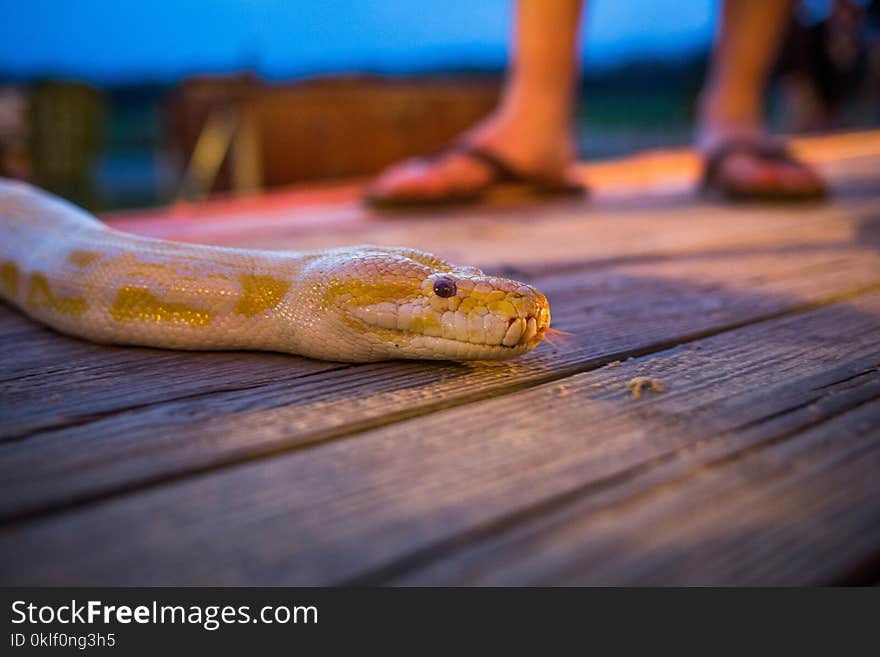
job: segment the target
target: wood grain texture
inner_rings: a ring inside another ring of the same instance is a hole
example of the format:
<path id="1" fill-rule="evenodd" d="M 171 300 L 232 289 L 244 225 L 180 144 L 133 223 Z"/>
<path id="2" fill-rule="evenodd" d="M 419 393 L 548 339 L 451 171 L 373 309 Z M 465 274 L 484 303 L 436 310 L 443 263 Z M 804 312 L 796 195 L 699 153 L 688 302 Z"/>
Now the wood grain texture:
<path id="1" fill-rule="evenodd" d="M 833 248 L 812 253 L 731 254 L 630 264 L 598 271 L 570 271 L 545 275 L 541 280 L 554 304 L 555 325 L 576 335 L 511 363 L 480 365 L 390 363 L 353 367 L 271 355 L 199 354 L 109 349 L 108 358 L 125 351 L 144 360 L 107 364 L 96 357 L 80 371 L 75 368 L 23 378 L 5 384 L 14 415 L 3 431 L 13 439 L 15 429 L 37 431 L 25 438 L 0 443 L 0 516 L 10 519 L 253 458 L 265 458 L 306 445 L 352 435 L 358 431 L 493 396 L 593 368 L 627 354 L 658 350 L 691 337 L 832 299 L 880 283 L 880 258 L 871 251 Z M 86 353 L 95 353 L 93 345 L 82 345 Z"/>
<path id="2" fill-rule="evenodd" d="M 60 335 L 4 308 L 0 308 L 5 326 L 12 326 L 10 332 L 4 331 L 0 350 L 3 366 L 0 374 L 0 444 L 25 437 L 36 431 L 80 424 L 123 410 L 176 400 L 200 398 L 227 391 L 249 389 L 265 384 L 277 384 L 301 377 L 348 367 L 344 364 L 324 362 L 275 354 L 220 352 L 186 353 L 144 348 L 103 346 Z"/>
<path id="3" fill-rule="evenodd" d="M 819 585 L 849 581 L 865 567 L 876 573 L 880 530 L 880 484 L 876 475 L 880 464 L 880 379 L 875 368 L 858 374 L 836 392 L 856 401 L 792 433 L 763 431 L 750 448 L 732 452 L 717 448 L 714 460 L 682 458 L 679 462 L 636 474 L 626 483 L 591 494 L 555 513 L 551 512 L 477 542 L 426 566 L 383 581 L 396 584 L 515 585 Z"/>
<path id="4" fill-rule="evenodd" d="M 646 297 L 631 294 L 623 277 L 661 277 L 658 303 L 683 305 L 675 296 L 704 293 L 703 305 L 717 303 L 699 277 L 702 262 L 690 267 L 689 289 L 675 288 L 678 267 L 686 272 L 692 259 L 718 265 L 706 278 L 716 285 L 739 285 L 760 295 L 766 290 L 759 279 L 766 263 L 783 255 L 792 267 L 826 267 L 830 260 L 859 257 L 856 267 L 864 274 L 875 269 L 880 219 L 869 194 L 843 195 L 835 205 L 810 207 L 795 213 L 772 207 L 736 209 L 697 204 L 680 197 L 670 207 L 647 204 L 638 209 L 598 209 L 577 204 L 546 208 L 536 215 L 534 210 L 485 211 L 445 218 L 365 222 L 356 235 L 332 231 L 333 222 L 324 217 L 318 243 L 299 245 L 321 247 L 357 242 L 421 245 L 460 259 L 539 284 L 550 294 L 557 327 L 576 331 L 598 319 L 597 313 L 617 312 L 617 323 L 626 322 L 624 301 Z M 103 347 L 63 338 L 43 329 L 37 330 L 26 320 L 0 307 L 0 440 L 83 422 L 136 407 L 310 375 L 334 367 L 291 357 L 224 354 L 173 354 L 156 350 Z M 621 265 L 636 267 L 617 275 L 584 277 L 579 274 Z M 809 284 L 794 282 L 798 294 L 810 297 Z M 305 236 L 300 222 L 293 222 L 295 240 Z M 658 275 L 649 269 L 662 261 L 670 265 Z M 175 221 L 173 226 L 198 230 L 201 225 Z M 830 264 L 830 270 L 850 268 L 848 263 Z M 131 385 L 120 386 L 120 374 L 131 378 Z M 264 232 L 250 223 L 248 236 Z M 791 290 L 776 288 L 769 295 L 789 294 Z M 731 281 L 723 281 L 723 268 L 729 269 Z M 634 284 L 654 287 L 651 279 Z"/>
<path id="5" fill-rule="evenodd" d="M 789 209 L 771 206 L 733 207 L 694 201 L 690 193 L 655 199 L 624 200 L 602 204 L 561 202 L 529 207 L 460 209 L 407 216 L 375 217 L 356 206 L 350 219 L 338 217 L 324 207 L 306 208 L 294 214 L 281 210 L 259 219 L 248 215 L 211 223 L 174 222 L 153 232 L 154 236 L 231 246 L 272 249 L 316 249 L 368 243 L 386 246 L 408 246 L 424 249 L 458 263 L 492 267 L 576 261 L 604 261 L 639 256 L 671 256 L 708 250 L 784 246 L 796 241 L 801 244 L 824 244 L 837 241 L 849 242 L 858 231 L 864 217 L 876 216 L 874 204 L 861 186 L 854 186 L 849 195 L 841 197 L 837 204 L 809 206 L 792 213 Z"/>
<path id="6" fill-rule="evenodd" d="M 820 161 L 821 170 L 835 189 L 835 204 L 798 207 L 795 212 L 784 206 L 727 206 L 696 201 L 693 196 L 694 181 L 642 185 L 630 175 L 622 194 L 605 195 L 597 188 L 587 208 L 580 202 L 539 203 L 496 208 L 477 207 L 425 212 L 396 212 L 390 215 L 371 213 L 358 202 L 358 188 L 352 188 L 344 200 L 309 201 L 295 207 L 271 201 L 241 201 L 214 204 L 213 209 L 203 210 L 198 206 L 175 208 L 170 217 L 146 220 L 118 218 L 113 225 L 121 229 L 156 237 L 258 248 L 317 248 L 364 243 L 417 246 L 454 260 L 493 266 L 509 263 L 520 265 L 534 262 L 538 253 L 542 261 L 616 258 L 630 254 L 670 254 L 735 245 L 788 243 L 796 230 L 801 240 L 812 240 L 842 219 L 856 224 L 863 214 L 874 211 L 870 189 L 875 186 L 880 144 L 874 132 L 867 150 L 848 145 L 841 158 Z M 664 230 L 648 228 L 660 224 Z"/>
<path id="7" fill-rule="evenodd" d="M 344 581 L 381 582 L 416 572 L 480 539 L 596 494 L 609 496 L 620 485 L 630 497 L 641 472 L 649 489 L 660 477 L 699 471 L 770 442 L 799 444 L 799 436 L 865 405 L 880 394 L 880 294 L 871 294 L 808 312 L 751 325 L 656 354 L 537 387 L 361 433 L 355 440 L 340 441 L 223 471 L 19 525 L 0 534 L 0 561 L 7 567 L 3 582 L 101 583 L 322 583 Z M 875 478 L 861 482 L 852 495 L 833 498 L 851 522 L 834 526 L 839 541 L 849 541 L 860 554 L 878 547 L 869 525 L 876 520 L 876 504 L 857 512 L 879 484 Z M 876 447 L 877 419 L 873 411 L 856 419 L 862 429 L 841 443 L 840 459 Z M 632 400 L 625 385 L 635 375 L 653 375 L 666 382 L 669 392 Z M 809 552 L 807 540 L 800 554 L 804 569 L 828 575 L 818 564 L 828 556 L 823 549 Z M 769 542 L 776 536 L 770 529 L 782 517 L 767 513 L 763 518 Z M 833 452 L 835 431 L 818 440 Z M 627 524 L 625 505 L 614 515 L 623 527 Z M 694 567 L 693 577 L 711 577 L 713 572 Z M 810 486 L 825 487 L 820 471 Z M 742 478 L 734 475 L 726 485 L 735 489 Z M 664 580 L 662 568 L 651 573 L 654 580 Z M 612 578 L 626 579 L 625 573 L 610 571 Z M 633 514 L 634 532 L 643 516 Z M 639 570 L 626 580 L 641 580 Z"/>
<path id="8" fill-rule="evenodd" d="M 366 242 L 417 246 L 539 285 L 551 298 L 555 327 L 575 334 L 512 362 L 487 365 L 396 363 L 349 366 L 274 354 L 173 352 L 93 345 L 59 336 L 0 307 L 0 583 L 5 584 L 459 584 L 730 583 L 789 584 L 875 581 L 880 563 L 880 461 L 880 211 L 877 140 L 822 139 L 816 161 L 835 188 L 833 202 L 824 205 L 731 207 L 695 202 L 679 183 L 629 180 L 627 196 L 600 192 L 592 203 L 497 207 L 387 219 L 319 194 L 306 206 L 235 210 L 237 202 L 207 205 L 199 222 L 171 218 L 127 222 L 133 230 L 162 237 L 271 248 L 316 248 Z M 634 377 L 656 377 L 668 391 L 633 398 L 626 387 Z M 631 176 L 634 169 L 621 166 L 602 175 Z"/>

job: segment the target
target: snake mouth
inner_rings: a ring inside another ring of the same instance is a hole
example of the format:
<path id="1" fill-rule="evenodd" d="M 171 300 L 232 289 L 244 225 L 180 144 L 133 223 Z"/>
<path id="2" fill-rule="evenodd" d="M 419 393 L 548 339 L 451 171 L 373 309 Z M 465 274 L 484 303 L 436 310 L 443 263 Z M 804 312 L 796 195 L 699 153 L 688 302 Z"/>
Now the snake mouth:
<path id="1" fill-rule="evenodd" d="M 522 346 L 538 344 L 544 337 L 548 324 L 542 324 L 541 319 L 538 315 L 529 314 L 524 317 L 517 317 L 509 319 L 508 324 L 508 328 L 500 345 L 495 345 L 515 349 Z"/>
<path id="2" fill-rule="evenodd" d="M 510 318 L 503 324 L 493 330 L 493 339 L 474 339 L 480 337 L 472 333 L 465 338 L 450 331 L 435 331 L 430 332 L 396 328 L 388 328 L 359 320 L 358 323 L 365 329 L 390 342 L 399 339 L 429 339 L 438 340 L 451 345 L 465 345 L 481 348 L 497 349 L 507 353 L 531 349 L 544 339 L 549 323 L 549 317 L 540 313 Z"/>
<path id="3" fill-rule="evenodd" d="M 401 354 L 405 357 L 460 360 L 493 360 L 510 358 L 527 352 L 543 341 L 550 323 L 550 312 L 546 297 L 530 288 L 522 290 L 518 288 L 501 299 L 500 290 L 488 292 L 478 290 L 462 298 L 456 297 L 447 302 L 434 296 L 417 297 L 399 302 L 383 302 L 366 305 L 354 305 L 346 311 L 345 319 L 350 327 L 370 338 L 373 348 L 388 354 Z"/>

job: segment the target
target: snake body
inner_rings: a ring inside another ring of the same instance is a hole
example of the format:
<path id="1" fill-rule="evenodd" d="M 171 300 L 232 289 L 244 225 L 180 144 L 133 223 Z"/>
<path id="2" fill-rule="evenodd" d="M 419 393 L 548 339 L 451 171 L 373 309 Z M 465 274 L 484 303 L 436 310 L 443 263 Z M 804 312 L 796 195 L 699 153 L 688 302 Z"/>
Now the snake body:
<path id="1" fill-rule="evenodd" d="M 402 358 L 444 360 L 501 360 L 521 355 L 540 343 L 551 320 L 546 297 L 529 285 L 483 274 L 478 268 L 457 266 L 420 250 L 394 247 L 360 246 L 302 252 L 249 250 L 180 243 L 132 235 L 109 228 L 88 213 L 60 199 L 22 183 L 0 180 L 0 296 L 31 318 L 61 332 L 100 343 L 192 350 L 270 350 L 336 361 L 363 362 Z"/>

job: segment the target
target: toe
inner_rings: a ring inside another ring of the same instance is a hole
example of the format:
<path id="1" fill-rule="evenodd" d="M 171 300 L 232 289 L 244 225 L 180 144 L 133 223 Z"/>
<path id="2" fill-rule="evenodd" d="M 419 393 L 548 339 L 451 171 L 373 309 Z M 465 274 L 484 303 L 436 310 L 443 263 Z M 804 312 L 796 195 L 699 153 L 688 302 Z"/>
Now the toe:
<path id="1" fill-rule="evenodd" d="M 823 188 L 822 180 L 814 170 L 800 162 L 783 159 L 765 158 L 756 153 L 738 152 L 730 155 L 725 159 L 719 171 L 719 179 L 722 186 L 738 195 L 760 197 L 780 195 L 793 197 L 820 193 Z"/>
<path id="2" fill-rule="evenodd" d="M 371 185 L 369 190 L 371 195 L 381 197 L 390 197 L 423 193 L 430 181 L 430 176 L 426 175 L 426 168 L 425 163 L 417 159 L 411 159 L 394 165 L 383 171 Z"/>
<path id="3" fill-rule="evenodd" d="M 787 192 L 795 194 L 808 194 L 821 191 L 822 187 L 822 182 L 817 173 L 807 166 L 791 163 L 787 163 L 779 166 L 777 174 L 781 185 Z"/>
<path id="4" fill-rule="evenodd" d="M 730 156 L 722 168 L 720 175 L 730 189 L 743 193 L 752 191 L 759 192 L 764 192 L 779 184 L 775 168 L 755 159 L 744 153 L 737 153 Z"/>
<path id="5" fill-rule="evenodd" d="M 414 198 L 426 200 L 441 199 L 452 196 L 464 195 L 478 190 L 489 181 L 490 173 L 479 163 L 455 154 L 451 154 L 445 157 L 434 160 L 414 158 L 392 166 L 384 171 L 370 186 L 368 193 L 371 197 L 385 199 Z"/>

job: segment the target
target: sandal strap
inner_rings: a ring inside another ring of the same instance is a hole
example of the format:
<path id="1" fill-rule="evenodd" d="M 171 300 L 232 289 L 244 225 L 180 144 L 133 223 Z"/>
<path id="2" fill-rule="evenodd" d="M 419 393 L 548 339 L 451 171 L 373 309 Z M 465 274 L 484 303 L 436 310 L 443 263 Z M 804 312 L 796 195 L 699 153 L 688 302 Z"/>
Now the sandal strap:
<path id="1" fill-rule="evenodd" d="M 459 155 L 475 161 L 486 167 L 490 173 L 490 179 L 487 184 L 509 183 L 542 184 L 543 180 L 537 177 L 528 175 L 521 172 L 502 157 L 489 149 L 471 144 L 465 141 L 456 141 L 440 149 L 421 156 L 423 160 L 433 161 L 454 155 Z"/>
<path id="2" fill-rule="evenodd" d="M 367 202 L 375 207 L 390 207 L 414 204 L 436 205 L 447 202 L 473 201 L 497 185 L 509 185 L 526 187 L 539 194 L 557 195 L 586 195 L 589 190 L 580 181 L 570 180 L 551 180 L 524 173 L 491 150 L 459 140 L 448 145 L 441 149 L 419 156 L 420 160 L 430 162 L 457 155 L 470 159 L 486 168 L 489 175 L 484 183 L 472 189 L 463 191 L 455 191 L 449 196 L 438 198 L 385 198 L 367 195 Z"/>
<path id="3" fill-rule="evenodd" d="M 452 145 L 449 151 L 475 160 L 486 166 L 491 171 L 492 181 L 496 183 L 535 182 L 533 178 L 521 173 L 517 169 L 495 153 L 482 147 L 469 144 L 463 142 L 459 142 Z"/>
<path id="4" fill-rule="evenodd" d="M 730 157 L 736 154 L 743 154 L 753 156 L 763 162 L 770 163 L 779 163 L 800 164 L 792 155 L 790 151 L 782 144 L 749 140 L 736 139 L 724 143 L 709 154 L 705 162 L 701 178 L 701 187 L 707 187 L 718 183 L 719 173 L 725 161 Z"/>

